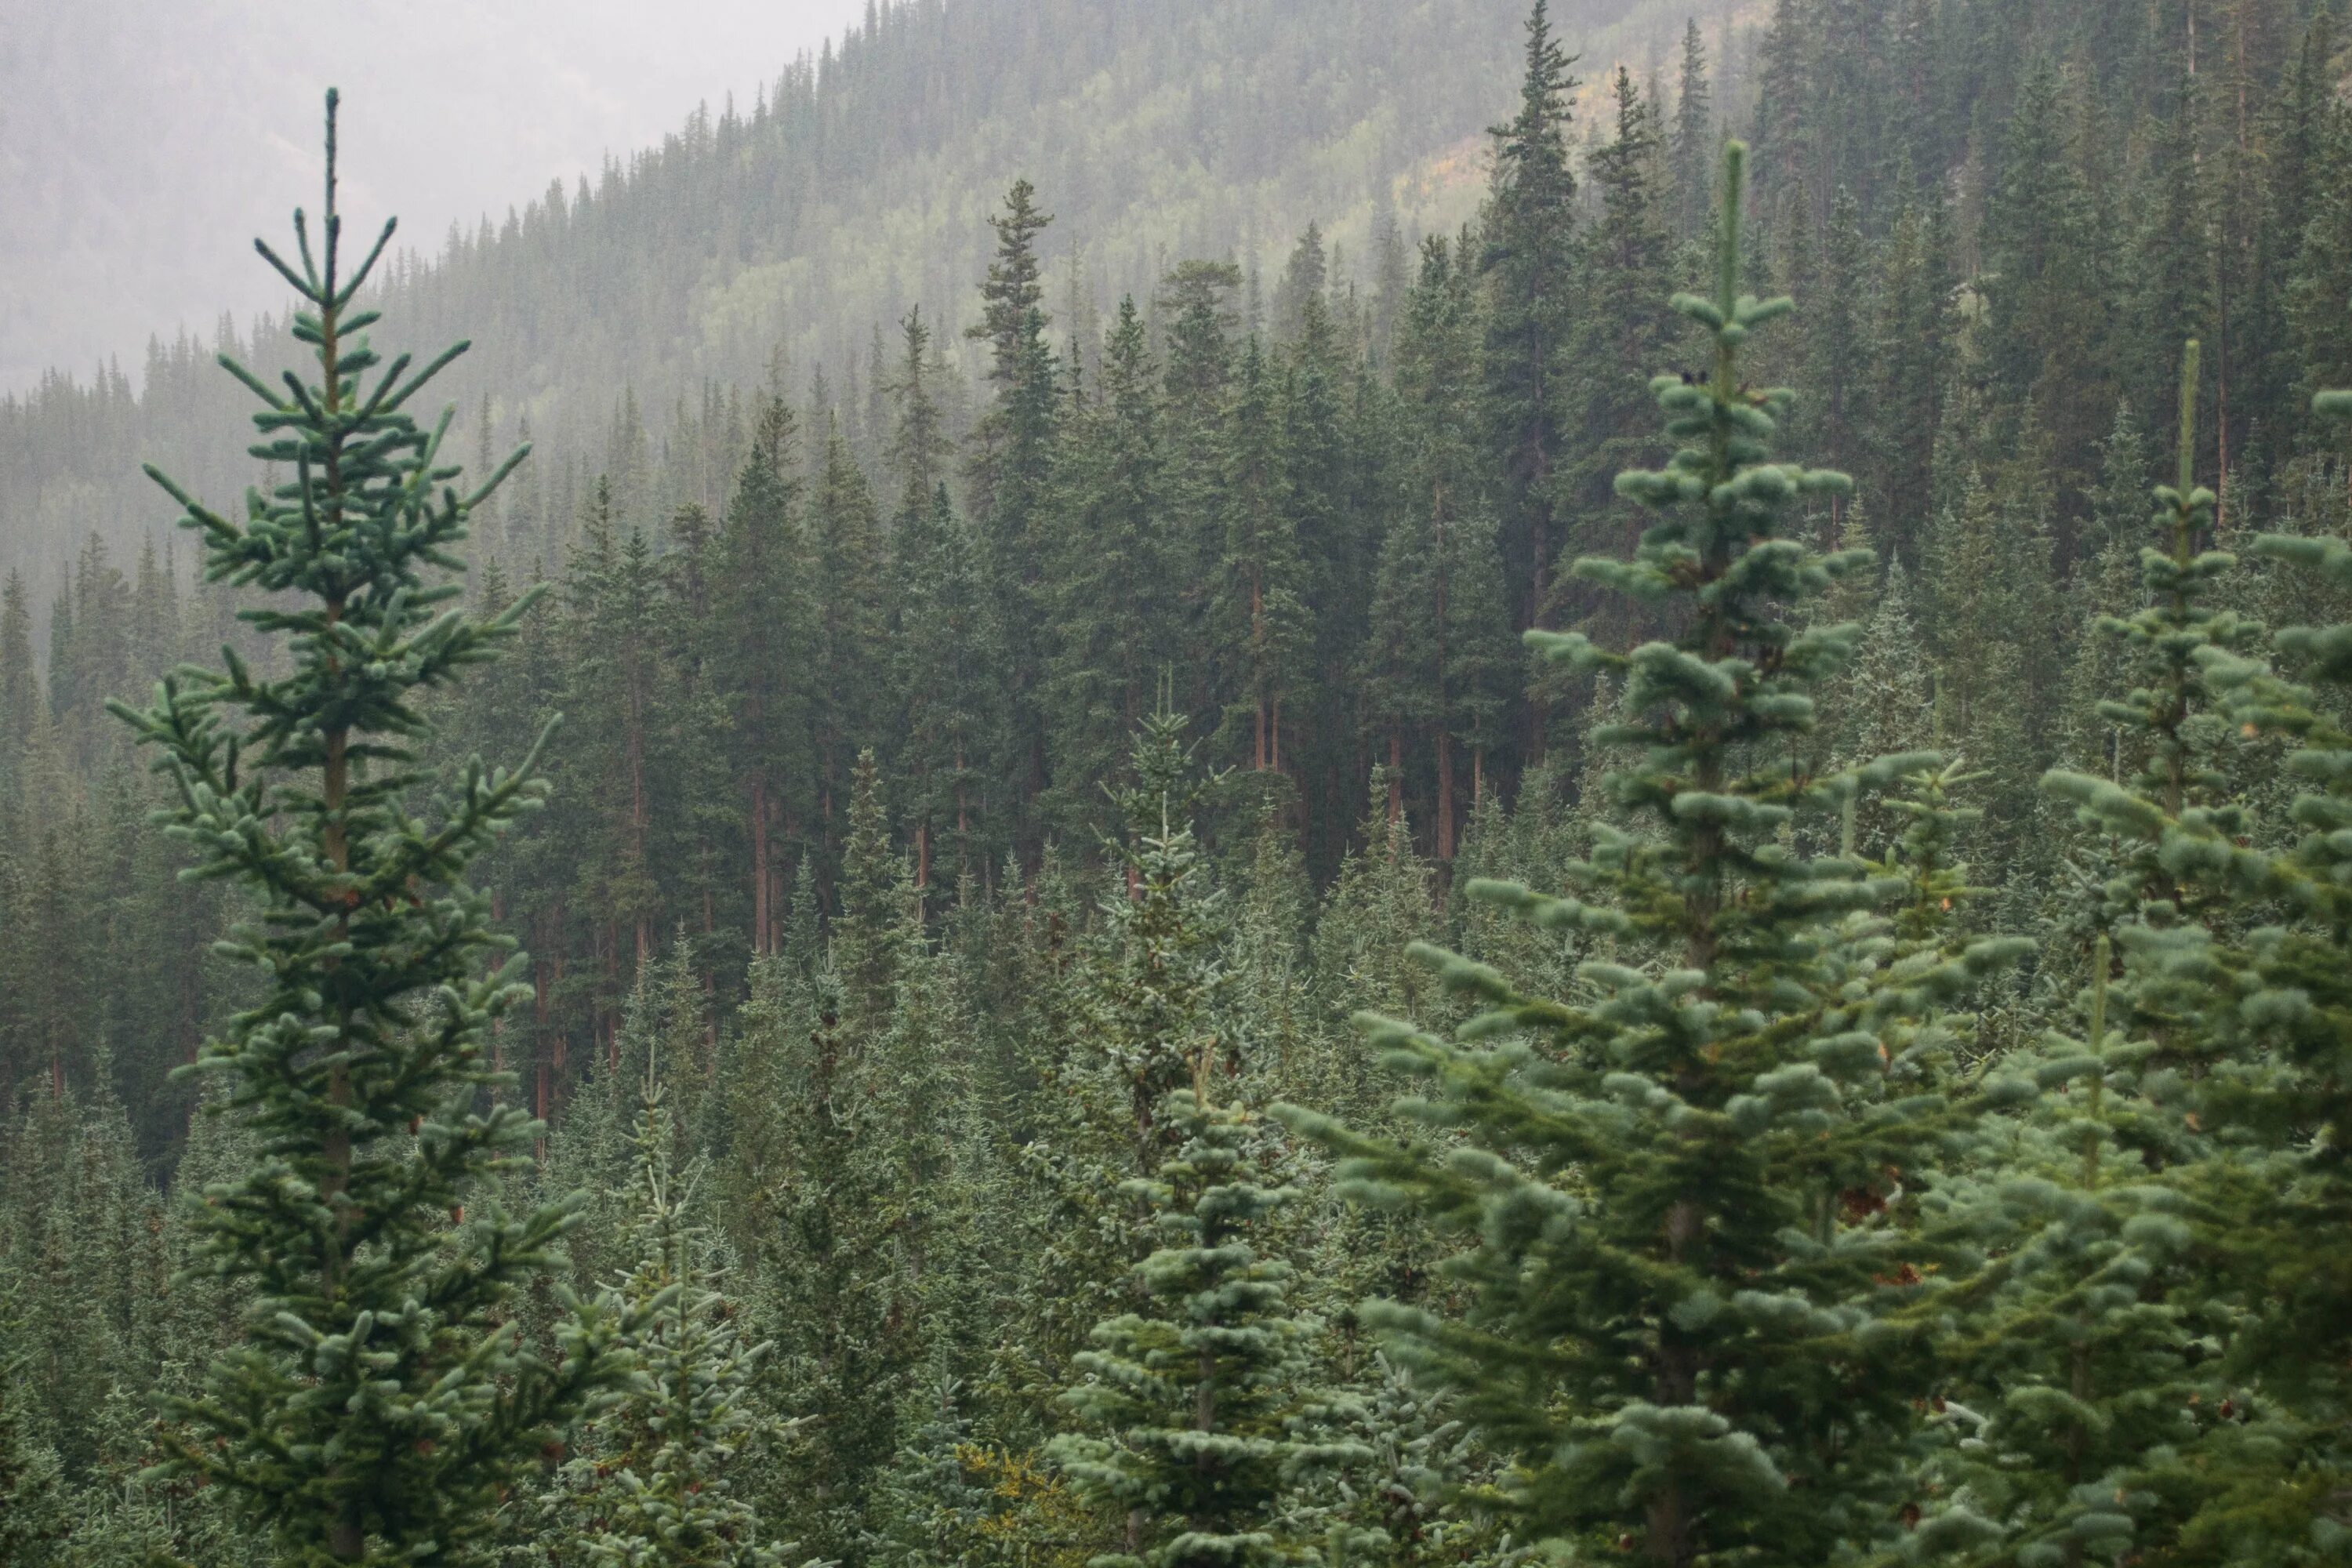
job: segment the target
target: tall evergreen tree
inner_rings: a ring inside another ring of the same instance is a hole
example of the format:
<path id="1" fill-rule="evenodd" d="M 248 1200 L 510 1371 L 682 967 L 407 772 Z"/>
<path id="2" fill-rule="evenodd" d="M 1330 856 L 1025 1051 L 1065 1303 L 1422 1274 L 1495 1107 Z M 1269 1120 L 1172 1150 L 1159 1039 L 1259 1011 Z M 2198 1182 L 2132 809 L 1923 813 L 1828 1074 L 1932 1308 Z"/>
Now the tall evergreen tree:
<path id="1" fill-rule="evenodd" d="M 1495 535 L 1492 487 L 1476 437 L 1475 310 L 1470 274 L 1441 237 L 1424 245 L 1421 277 L 1408 300 L 1398 340 L 1399 418 L 1410 447 L 1402 466 L 1403 489 L 1381 548 L 1361 669 L 1367 720 L 1385 731 L 1391 768 L 1402 775 L 1405 735 L 1427 733 L 1433 754 L 1434 847 L 1441 861 L 1453 859 L 1463 782 L 1457 745 L 1470 751 L 1472 795 L 1482 792 L 1486 754 L 1501 742 L 1503 704 L 1516 667 Z"/>
<path id="2" fill-rule="evenodd" d="M 484 1060 L 490 1025 L 527 993 L 464 869 L 540 794 L 530 758 L 513 773 L 472 763 L 437 820 L 412 815 L 415 749 L 429 732 L 415 700 L 511 638 L 527 600 L 488 624 L 439 607 L 459 591 L 425 574 L 461 571 L 467 509 L 522 459 L 519 452 L 480 489 L 461 494 L 439 450 L 450 416 L 421 428 L 405 405 L 463 344 L 413 374 L 402 355 L 366 390 L 362 378 L 381 363 L 364 335 L 377 313 L 352 306 L 394 229 L 347 275 L 336 189 L 335 93 L 328 93 L 325 205 L 318 251 L 299 213 L 299 270 L 258 247 L 303 302 L 294 331 L 317 354 L 317 380 L 289 379 L 284 395 L 231 360 L 224 363 L 262 402 L 256 454 L 294 475 L 269 496 L 252 490 L 242 523 L 215 513 L 151 468 L 206 543 L 208 576 L 288 597 L 242 614 L 261 633 L 286 637 L 290 668 L 270 679 L 229 653 L 226 669 L 167 679 L 150 710 L 115 709 L 163 758 L 180 799 L 163 820 L 200 857 L 196 874 L 242 881 L 263 908 L 233 939 L 237 955 L 268 975 L 262 997 L 205 1050 L 201 1065 L 228 1081 L 227 1107 L 257 1131 L 257 1164 L 215 1191 L 205 1248 L 214 1268 L 255 1289 L 247 1343 L 215 1360 L 202 1396 L 183 1405 L 173 1467 L 234 1491 L 290 1563 L 465 1562 L 487 1534 L 493 1499 L 562 1421 L 625 1365 L 607 1323 L 589 1312 L 569 1316 L 553 1358 L 522 1344 L 509 1310 L 515 1293 L 551 1266 L 573 1205 L 559 1203 L 512 1219 L 484 1205 L 486 1184 L 533 1134 L 524 1113 L 494 1099 L 504 1079 Z"/>
<path id="3" fill-rule="evenodd" d="M 1894 891 L 1845 858 L 1810 859 L 1780 842 L 1784 829 L 1836 806 L 1843 788 L 1804 772 L 1788 754 L 1813 721 L 1811 692 L 1848 655 L 1853 626 L 1798 627 L 1785 611 L 1867 563 L 1866 554 L 1820 555 L 1784 535 L 1784 513 L 1798 498 L 1844 487 L 1843 476 L 1769 461 L 1768 442 L 1789 395 L 1747 387 L 1739 353 L 1750 333 L 1790 307 L 1738 294 L 1742 147 L 1727 148 L 1713 296 L 1674 302 L 1713 342 L 1707 380 L 1654 383 L 1679 448 L 1664 471 L 1627 471 L 1621 489 L 1658 514 L 1634 559 L 1580 561 L 1578 571 L 1618 590 L 1676 601 L 1675 638 L 1610 655 L 1580 635 L 1529 634 L 1545 652 L 1623 675 L 1626 717 L 1608 737 L 1633 755 L 1609 783 L 1634 831 L 1604 828 L 1562 898 L 1484 882 L 1472 889 L 1559 932 L 1614 947 L 1581 971 L 1589 992 L 1564 1001 L 1527 995 L 1493 970 L 1434 952 L 1447 984 L 1488 1009 L 1454 1041 L 1368 1016 L 1377 1040 L 1428 1085 L 1407 1107 L 1445 1133 L 1427 1147 L 1362 1137 L 1303 1110 L 1285 1116 L 1344 1152 L 1352 1191 L 1428 1215 L 1465 1242 L 1444 1268 L 1469 1306 L 1460 1321 L 1409 1305 L 1374 1309 L 1410 1366 L 1464 1394 L 1464 1411 L 1517 1466 L 1510 1495 L 1535 1530 L 1582 1531 L 1676 1568 L 1729 1552 L 1791 1564 L 1891 1545 L 1910 1479 L 1900 1458 L 1927 1392 L 1904 1306 L 1944 1289 L 1924 1272 L 1939 1249 L 1883 1212 L 1891 1169 L 1915 1170 L 1948 1121 L 1929 1058 L 1883 1051 L 1884 1024 L 2016 950 L 1988 943 L 1937 956 L 1866 1005 L 1855 1002 L 1835 924 L 1884 902 Z"/>
<path id="4" fill-rule="evenodd" d="M 1571 59 L 1553 36 L 1547 0 L 1534 0 L 1526 26 L 1525 63 L 1518 110 L 1509 122 L 1490 131 L 1497 155 L 1483 226 L 1491 295 L 1487 319 L 1489 398 L 1507 489 L 1503 546 L 1508 580 L 1519 597 L 1514 623 L 1532 626 L 1544 615 L 1554 552 L 1552 474 L 1565 449 L 1558 375 L 1572 315 L 1566 282 L 1571 275 L 1577 189 L 1568 148 Z"/>
<path id="5" fill-rule="evenodd" d="M 1709 82 L 1706 46 L 1694 16 L 1687 19 L 1683 40 L 1669 153 L 1677 233 L 1696 237 L 1705 231 L 1712 195 L 1712 177 L 1717 136 Z"/>
<path id="6" fill-rule="evenodd" d="M 628 1226 L 636 1257 L 617 1289 L 640 1380 L 593 1423 L 588 1451 L 566 1468 L 585 1479 L 572 1507 L 584 1516 L 580 1542 L 586 1562 L 607 1568 L 778 1568 L 793 1551 L 769 1539 L 760 1512 L 738 1483 L 747 1446 L 779 1435 L 781 1425 L 762 1409 L 757 1377 L 770 1345 L 746 1343 L 739 1308 L 716 1288 L 712 1241 L 689 1214 L 698 1171 L 679 1165 L 677 1132 L 662 1090 L 658 1058 L 649 1055 L 631 1143 Z"/>
<path id="7" fill-rule="evenodd" d="M 1318 1468 L 1368 1456 L 1360 1447 L 1331 1435 L 1332 1413 L 1315 1379 L 1309 1342 L 1317 1326 L 1288 1305 L 1289 1265 L 1265 1252 L 1268 1216 L 1297 1194 L 1265 1184 L 1249 1143 L 1263 1132 L 1245 1113 L 1203 1104 L 1200 1090 L 1181 1089 L 1168 1098 L 1166 1119 L 1186 1140 L 1172 1158 L 1127 1187 L 1150 1205 L 1162 1243 L 1135 1271 L 1146 1305 L 1099 1324 L 1075 1364 L 1085 1375 L 1064 1397 L 1088 1432 L 1056 1438 L 1049 1450 L 1084 1493 L 1125 1512 L 1125 1550 L 1093 1559 L 1109 1568 L 1250 1568 L 1296 1560 L 1303 1544 L 1286 1538 L 1278 1504 Z M 1205 1086 L 1214 1068 L 1196 1061 L 1194 1081 Z"/>
<path id="8" fill-rule="evenodd" d="M 1282 771 L 1284 704 L 1295 701 L 1311 678 L 1307 664 L 1313 622 L 1294 515 L 1285 502 L 1275 388 L 1260 340 L 1253 335 L 1244 350 L 1229 406 L 1223 416 L 1219 494 L 1223 512 L 1215 626 L 1219 655 L 1233 666 L 1234 715 L 1246 713 L 1253 770 Z"/>
<path id="9" fill-rule="evenodd" d="M 760 404 L 750 452 L 736 479 L 718 545 L 725 571 L 716 605 L 722 635 L 716 679 L 730 708 L 734 763 L 746 801 L 754 953 L 772 952 L 778 937 L 782 861 L 775 847 L 779 829 L 792 825 L 793 784 L 807 777 L 807 763 L 795 754 L 803 742 L 810 683 L 796 667 L 805 656 L 808 622 L 802 597 L 807 591 L 797 505 L 800 491 L 793 413 L 772 391 Z"/>
<path id="10" fill-rule="evenodd" d="M 1169 489 L 1156 377 L 1142 317 L 1130 298 L 1124 300 L 1104 351 L 1101 400 L 1077 413 L 1066 441 L 1059 472 L 1050 565 L 1046 710 L 1051 719 L 1056 824 L 1084 839 L 1101 830 L 1101 782 L 1113 774 L 1136 726 L 1150 712 L 1160 682 L 1181 649 L 1177 607 L 1167 587 L 1181 559 L 1164 526 Z"/>

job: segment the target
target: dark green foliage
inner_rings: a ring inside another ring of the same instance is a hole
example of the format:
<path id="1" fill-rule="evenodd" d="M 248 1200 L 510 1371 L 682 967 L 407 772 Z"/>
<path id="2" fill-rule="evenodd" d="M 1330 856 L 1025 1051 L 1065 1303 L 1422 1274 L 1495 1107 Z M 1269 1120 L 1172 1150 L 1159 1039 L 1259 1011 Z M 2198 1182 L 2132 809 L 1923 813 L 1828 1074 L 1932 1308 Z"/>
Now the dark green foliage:
<path id="1" fill-rule="evenodd" d="M 1528 18 L 1519 105 L 1513 119 L 1490 132 L 1496 151 L 1482 258 L 1492 293 L 1487 331 L 1490 402 L 1508 505 L 1503 547 L 1510 581 L 1522 596 L 1517 622 L 1524 626 L 1541 615 L 1548 596 L 1548 578 L 1558 542 L 1553 531 L 1552 472 L 1564 455 L 1559 361 L 1568 341 L 1571 305 L 1565 286 L 1573 258 L 1576 183 L 1568 154 L 1570 57 L 1553 35 L 1546 0 L 1537 0 Z"/>
<path id="2" fill-rule="evenodd" d="M 440 1539 L 416 1561 L 728 1558 L 765 1535 L 667 1530 L 747 1509 L 846 1568 L 1076 1568 L 1100 1553 L 1480 1567 L 1525 1556 L 1818 1563 L 2324 1563 L 2342 1556 L 2341 934 L 2336 640 L 2352 611 L 2344 434 L 2308 394 L 2346 381 L 2346 133 L 2331 19 L 2302 2 L 2200 9 L 1805 0 L 1704 24 L 1642 0 L 1608 23 L 1444 0 L 1108 9 L 1069 0 L 879 1 L 842 49 L 609 176 L 388 275 L 380 302 L 426 324 L 502 322 L 491 353 L 449 364 L 470 454 L 535 428 L 555 439 L 495 495 L 451 496 L 444 435 L 399 424 L 368 462 L 421 485 L 352 551 L 308 556 L 286 514 L 326 471 L 247 455 L 185 342 L 152 354 L 140 396 L 113 373 L 1 403 L 0 816 L 0 1475 L 58 1561 L 262 1563 L 277 1540 L 163 1447 L 153 1419 L 225 1349 L 283 1389 L 295 1378 L 268 1278 L 205 1268 L 207 1237 L 292 1216 L 315 1263 L 338 1211 L 310 1184 L 334 1120 L 286 1035 L 401 963 L 436 990 L 355 1018 L 360 1057 L 449 1069 L 419 1114 L 354 1115 L 360 1184 L 425 1180 L 397 1254 L 350 1253 L 454 1291 L 456 1317 L 392 1317 L 490 1429 L 578 1371 L 565 1298 L 636 1268 L 629 1126 L 658 1058 L 675 1224 L 693 1278 L 637 1350 L 733 1369 L 578 1420 L 536 1477 L 519 1430 L 496 1541 Z M 293 592 L 241 622 L 232 580 L 193 584 L 116 480 L 138 442 L 203 493 L 255 481 L 285 570 L 352 571 L 414 545 L 405 607 L 369 587 L 328 639 Z M 1192 1383 L 1131 1377 L 1192 1320 L 1136 1271 L 1160 1250 L 1232 1272 L 1267 1411 L 1209 1433 L 1234 1468 L 1174 1475 L 1200 1418 Z M 227 840 L 175 844 L 139 820 L 178 786 L 140 774 L 103 702 L 225 641 L 250 688 L 177 681 L 183 722 L 216 718 Z M 389 725 L 346 775 L 348 868 L 331 870 L 308 720 L 238 712 L 242 700 L 314 703 L 323 658 Z M 310 1143 L 172 1083 L 208 1034 L 277 1049 Z M 1661 302 L 1706 247 L 1721 127 L 1757 123 L 1754 242 L 1680 313 Z M 488 921 L 529 938 L 528 1006 L 456 885 L 378 886 L 397 865 L 478 850 Z M 461 760 L 517 751 L 559 710 L 549 805 L 491 842 L 502 784 Z M 1202 1153 L 1247 1166 L 1249 1263 L 1200 1255 Z M 2170 399 L 2187 335 L 2204 345 L 2154 537 L 2143 408 Z M 176 869 L 226 849 L 361 902 L 323 908 Z M 583 1187 L 562 1268 L 513 1272 L 551 1233 L 482 1216 Z M 1106 1373 L 1071 1469 L 1047 1462 L 1084 1351 Z M 1291 1100 L 1331 1151 L 1181 1099 L 1210 1088 L 1235 1108 Z M 439 1436 L 381 1445 L 395 1490 L 461 1467 Z M 1599 125 L 1571 135 L 1570 41 L 1608 62 Z M 507 1068 L 549 1121 L 522 1168 Z M 1854 473 L 1855 489 L 1772 459 L 1768 435 Z M 277 390 L 284 331 L 265 321 L 241 354 Z M 1508 634 L 1537 621 L 1582 634 L 1534 664 Z M 1740 289 L 1796 295 L 1801 324 L 1769 328 Z M 473 1520 L 488 1494 L 469 1480 L 419 1509 Z"/>
<path id="3" fill-rule="evenodd" d="M 1844 489 L 1844 476 L 1769 461 L 1769 440 L 1788 394 L 1749 390 L 1738 369 L 1748 334 L 1789 309 L 1738 294 L 1741 148 L 1727 150 L 1714 295 L 1675 303 L 1714 343 L 1710 376 L 1654 383 L 1680 449 L 1664 471 L 1627 471 L 1618 488 L 1657 515 L 1633 560 L 1581 560 L 1578 574 L 1652 603 L 1677 601 L 1675 639 L 1609 654 L 1580 635 L 1529 634 L 1543 650 L 1625 680 L 1624 719 L 1603 737 L 1631 757 L 1608 781 L 1625 829 L 1598 826 L 1592 858 L 1568 869 L 1571 898 L 1479 882 L 1472 891 L 1593 950 L 1569 997 L 1523 994 L 1495 970 L 1423 947 L 1449 987 L 1486 1008 L 1453 1040 L 1367 1015 L 1375 1039 L 1427 1086 L 1402 1107 L 1438 1135 L 1433 1146 L 1370 1139 L 1303 1109 L 1284 1114 L 1348 1156 L 1341 1177 L 1360 1197 L 1422 1214 L 1464 1243 L 1442 1273 L 1468 1300 L 1463 1319 L 1398 1303 L 1373 1308 L 1408 1366 L 1462 1394 L 1462 1410 L 1515 1464 L 1507 1495 L 1532 1526 L 1684 1564 L 1733 1551 L 1771 1562 L 1818 1562 L 1835 1541 L 1885 1541 L 1910 1482 L 1902 1463 L 1927 1382 L 1915 1312 L 1952 1278 L 1930 1284 L 1924 1268 L 1956 1261 L 1888 1209 L 1887 1172 L 1914 1167 L 1957 1113 L 1935 1089 L 1935 1043 L 1885 1038 L 1879 1019 L 1959 992 L 2018 944 L 1934 948 L 1875 983 L 1867 915 L 1903 887 L 1849 858 L 1808 859 L 1780 842 L 1783 827 L 1834 808 L 1855 781 L 1807 776 L 1788 753 L 1813 724 L 1811 692 L 1845 659 L 1854 627 L 1798 625 L 1784 612 L 1867 563 L 1866 554 L 1818 555 L 1782 533 L 1784 514 L 1800 496 Z"/>
<path id="4" fill-rule="evenodd" d="M 226 672 L 185 670 L 163 682 L 153 709 L 115 710 L 161 750 L 180 800 L 163 822 L 197 857 L 195 875 L 242 882 L 261 908 L 233 937 L 237 957 L 268 973 L 268 994 L 205 1048 L 200 1064 L 229 1085 L 224 1108 L 254 1130 L 257 1163 L 215 1191 L 205 1250 L 211 1268 L 255 1289 L 246 1343 L 215 1360 L 202 1395 L 181 1405 L 171 1473 L 192 1473 L 235 1492 L 290 1562 L 463 1562 L 487 1532 L 492 1499 L 559 1424 L 625 1364 L 595 1315 L 571 1320 L 557 1359 L 520 1344 L 506 1309 L 517 1290 L 551 1265 L 572 1211 L 559 1203 L 514 1219 L 484 1205 L 487 1184 L 534 1131 L 521 1110 L 478 1098 L 507 1082 L 485 1059 L 492 1023 L 527 993 L 464 868 L 540 795 L 530 762 L 512 773 L 473 763 L 435 818 L 413 815 L 416 748 L 430 731 L 415 701 L 510 639 L 527 600 L 487 624 L 442 606 L 459 592 L 426 574 L 458 571 L 467 510 L 488 488 L 461 495 L 439 449 L 449 421 L 420 428 L 404 406 L 457 349 L 412 375 L 406 355 L 383 367 L 363 334 L 377 316 L 352 303 L 393 229 L 354 270 L 343 269 L 330 92 L 326 196 L 318 252 L 299 214 L 299 270 L 260 248 L 307 304 L 295 329 L 319 359 L 314 383 L 289 376 L 283 395 L 233 362 L 224 363 L 262 401 L 257 453 L 293 473 L 272 495 L 252 490 L 242 523 L 215 513 L 161 476 L 205 543 L 208 576 L 287 597 L 241 614 L 263 634 L 288 639 L 285 674 L 265 676 L 230 652 Z"/>
<path id="5" fill-rule="evenodd" d="M 754 1383 L 769 1345 L 746 1343 L 739 1321 L 741 1309 L 716 1289 L 711 1241 L 689 1214 L 698 1169 L 678 1164 L 676 1131 L 662 1092 L 659 1062 L 649 1057 L 635 1124 L 628 1136 L 635 1160 L 627 1195 L 635 1261 L 616 1288 L 627 1325 L 622 1339 L 635 1358 L 639 1382 L 593 1422 L 585 1452 L 566 1468 L 583 1479 L 569 1507 L 583 1517 L 579 1535 L 587 1561 L 604 1568 L 777 1567 L 793 1550 L 768 1541 L 760 1514 L 731 1476 L 748 1446 L 776 1435 L 777 1423 L 763 1413 Z"/>
<path id="6" fill-rule="evenodd" d="M 1100 1323 L 1074 1363 L 1087 1376 L 1064 1396 L 1087 1435 L 1058 1437 L 1049 1450 L 1084 1494 L 1127 1514 L 1127 1548 L 1092 1560 L 1102 1568 L 1244 1568 L 1295 1560 L 1302 1543 L 1286 1538 L 1276 1517 L 1278 1500 L 1321 1468 L 1368 1457 L 1361 1447 L 1329 1434 L 1331 1414 L 1316 1386 L 1308 1343 L 1318 1326 L 1288 1306 L 1289 1266 L 1263 1250 L 1269 1215 L 1296 1194 L 1264 1184 L 1250 1142 L 1263 1132 L 1245 1113 L 1204 1104 L 1193 1089 L 1177 1089 L 1165 1100 L 1164 1121 L 1183 1144 L 1153 1173 L 1127 1185 L 1149 1205 L 1161 1244 L 1135 1270 L 1146 1306 Z M 1199 1059 L 1194 1080 L 1205 1086 L 1215 1069 Z"/>

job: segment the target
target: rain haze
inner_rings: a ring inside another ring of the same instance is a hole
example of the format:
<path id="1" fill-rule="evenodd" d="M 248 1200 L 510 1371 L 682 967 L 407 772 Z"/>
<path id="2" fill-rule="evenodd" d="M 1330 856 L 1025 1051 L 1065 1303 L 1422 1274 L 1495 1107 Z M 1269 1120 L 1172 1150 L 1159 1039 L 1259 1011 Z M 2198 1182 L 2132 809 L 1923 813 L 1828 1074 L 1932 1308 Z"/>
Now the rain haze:
<path id="1" fill-rule="evenodd" d="M 403 245 L 429 254 L 441 248 L 451 224 L 502 219 L 508 210 L 660 139 L 699 104 L 749 103 L 799 51 L 815 51 L 866 9 L 860 0 L 345 0 L 326 7 L 291 0 L 0 0 L 0 395 L 26 390 L 53 367 L 82 376 L 112 357 L 134 376 L 150 334 L 210 331 L 221 314 L 278 308 L 282 292 L 249 248 L 254 235 L 281 236 L 293 205 L 316 206 L 320 96 L 331 83 L 344 92 L 345 209 L 366 230 L 397 213 Z"/>

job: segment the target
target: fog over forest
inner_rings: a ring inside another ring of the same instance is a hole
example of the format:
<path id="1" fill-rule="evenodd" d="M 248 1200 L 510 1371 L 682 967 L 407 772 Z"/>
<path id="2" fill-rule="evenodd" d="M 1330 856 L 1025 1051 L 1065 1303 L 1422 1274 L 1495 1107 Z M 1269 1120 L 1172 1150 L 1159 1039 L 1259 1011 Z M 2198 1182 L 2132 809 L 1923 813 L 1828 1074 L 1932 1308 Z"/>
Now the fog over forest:
<path id="1" fill-rule="evenodd" d="M 0 2 L 0 1568 L 2352 1568 L 2352 20 L 2341 0 L 879 0 L 846 6 Z"/>
<path id="2" fill-rule="evenodd" d="M 275 230 L 316 185 L 318 94 L 332 81 L 369 109 L 348 128 L 353 210 L 400 215 L 406 246 L 437 252 L 452 222 L 472 225 L 541 196 L 551 178 L 572 182 L 656 142 L 700 101 L 718 110 L 731 92 L 746 104 L 801 51 L 816 52 L 864 13 L 864 0 L 338 0 L 328 28 L 313 26 L 317 7 L 284 0 L 7 0 L 0 4 L 0 395 L 25 392 L 52 367 L 83 376 L 110 357 L 136 371 L 150 336 L 190 328 L 209 338 L 218 316 L 283 309 L 285 291 L 251 265 L 250 237 Z"/>

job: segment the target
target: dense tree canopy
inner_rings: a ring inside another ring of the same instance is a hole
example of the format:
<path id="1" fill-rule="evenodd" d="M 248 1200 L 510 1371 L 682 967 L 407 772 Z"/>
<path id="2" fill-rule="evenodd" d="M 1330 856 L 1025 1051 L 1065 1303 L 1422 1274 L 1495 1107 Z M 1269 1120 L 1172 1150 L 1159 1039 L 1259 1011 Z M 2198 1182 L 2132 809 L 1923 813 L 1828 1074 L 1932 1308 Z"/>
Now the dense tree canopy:
<path id="1" fill-rule="evenodd" d="M 426 263 L 297 256 L 298 317 L 224 339 L 263 428 L 192 345 L 0 411 L 0 1552 L 12 1563 L 839 1563 L 852 1568 L 1517 1563 L 2341 1563 L 2347 1553 L 2345 658 L 2352 606 L 2352 140 L 2340 26 L 2321 0 L 2190 9 L 1970 0 L 1781 0 L 1766 15 L 1464 17 L 1447 2 L 1134 8 L 913 0 L 761 100 Z M 431 384 L 458 404 L 436 422 L 367 340 L 448 328 L 485 338 Z M 133 451 L 172 470 L 195 531 L 145 539 L 125 498 Z"/>

